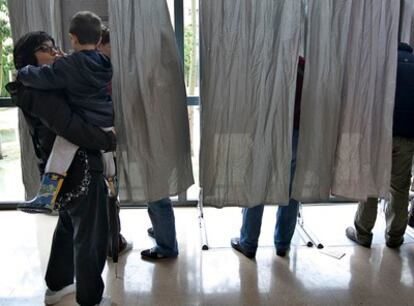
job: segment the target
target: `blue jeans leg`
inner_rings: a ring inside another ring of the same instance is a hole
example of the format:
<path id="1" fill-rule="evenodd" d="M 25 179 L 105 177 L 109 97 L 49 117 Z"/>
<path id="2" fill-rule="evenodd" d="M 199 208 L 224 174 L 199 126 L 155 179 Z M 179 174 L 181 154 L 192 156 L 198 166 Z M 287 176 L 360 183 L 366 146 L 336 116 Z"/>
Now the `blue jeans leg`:
<path id="1" fill-rule="evenodd" d="M 178 255 L 178 247 L 176 237 L 175 223 L 175 219 L 171 201 L 168 197 L 160 200 L 148 203 L 148 211 L 154 232 L 155 239 L 156 243 L 156 251 L 162 255 L 170 257 Z"/>
<path id="2" fill-rule="evenodd" d="M 299 203 L 295 199 L 290 199 L 288 206 L 279 206 L 277 214 L 277 219 L 274 236 L 274 242 L 277 249 L 288 249 L 296 226 L 297 216 L 299 207 Z M 245 250 L 255 252 L 258 246 L 258 242 L 260 233 L 264 208 L 264 204 L 260 204 L 254 207 L 243 209 L 243 221 L 240 233 L 240 243 Z M 289 195 L 291 192 L 291 187 L 296 167 L 296 158 L 298 139 L 298 130 L 294 130 L 292 137 L 292 149 L 291 172 Z"/>
<path id="3" fill-rule="evenodd" d="M 265 205 L 261 204 L 251 208 L 244 208 L 242 212 L 243 214 L 243 219 L 242 226 L 240 232 L 240 243 L 243 248 L 248 251 L 254 252 L 257 250 L 259 237 L 261 228 L 264 206 Z"/>
<path id="4" fill-rule="evenodd" d="M 288 206 L 279 206 L 277 213 L 277 219 L 275 229 L 274 238 L 274 242 L 276 249 L 281 250 L 285 250 L 289 249 L 292 238 L 296 227 L 299 205 L 298 201 L 294 200 L 295 199 L 290 199 Z"/>
<path id="5" fill-rule="evenodd" d="M 274 235 L 274 242 L 276 249 L 281 250 L 285 250 L 289 249 L 290 245 L 295 229 L 297 221 L 297 217 L 299 208 L 299 202 L 293 199 L 291 197 L 287 206 L 279 206 L 276 217 L 276 223 Z M 292 184 L 296 168 L 296 160 L 298 140 L 298 130 L 294 130 L 292 138 L 292 152 L 291 169 L 291 173 L 289 191 L 289 196 L 291 193 Z"/>

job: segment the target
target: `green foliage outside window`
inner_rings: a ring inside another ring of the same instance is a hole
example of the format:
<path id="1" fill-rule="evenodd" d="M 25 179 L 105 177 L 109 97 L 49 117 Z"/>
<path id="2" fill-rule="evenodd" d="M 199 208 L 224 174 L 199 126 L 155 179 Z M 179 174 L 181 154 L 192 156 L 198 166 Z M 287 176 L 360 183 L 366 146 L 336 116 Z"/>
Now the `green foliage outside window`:
<path id="1" fill-rule="evenodd" d="M 4 87 L 10 80 L 11 76 L 10 72 L 14 68 L 13 65 L 12 54 L 13 46 L 11 38 L 11 32 L 7 4 L 7 0 L 0 0 L 0 96 L 8 96 L 8 94 Z"/>
<path id="2" fill-rule="evenodd" d="M 198 16 L 197 1 L 195 0 L 191 0 L 191 7 L 188 13 L 189 13 L 190 20 L 189 24 L 184 27 L 184 67 L 185 79 L 187 86 L 187 93 L 189 96 L 193 96 L 196 94 L 195 90 L 197 86 L 198 72 L 198 48 L 197 33 L 198 29 L 197 14 Z"/>
<path id="3" fill-rule="evenodd" d="M 192 53 L 194 36 L 191 25 L 184 27 L 184 72 L 187 85 L 189 81 L 189 77 L 191 62 L 191 55 Z"/>

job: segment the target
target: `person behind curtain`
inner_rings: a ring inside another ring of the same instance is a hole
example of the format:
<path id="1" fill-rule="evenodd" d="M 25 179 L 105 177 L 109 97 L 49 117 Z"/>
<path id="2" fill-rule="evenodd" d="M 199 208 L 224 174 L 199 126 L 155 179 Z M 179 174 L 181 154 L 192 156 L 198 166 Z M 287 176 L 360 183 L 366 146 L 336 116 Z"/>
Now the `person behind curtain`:
<path id="1" fill-rule="evenodd" d="M 111 55 L 110 36 L 109 30 L 106 26 L 102 26 L 102 30 L 101 39 L 100 43 L 97 46 L 97 50 L 101 52 L 103 54 L 110 59 Z M 119 255 L 123 255 L 129 251 L 133 248 L 133 243 L 129 241 L 127 241 L 123 235 L 119 232 Z M 121 230 L 121 223 L 119 215 L 120 208 L 118 206 L 118 213 L 117 217 L 119 226 L 119 231 L 122 231 Z M 112 87 L 111 83 L 109 83 L 108 88 L 110 95 L 112 95 Z M 108 249 L 108 257 L 112 257 L 111 251 L 112 250 Z"/>
<path id="2" fill-rule="evenodd" d="M 176 238 L 175 219 L 172 203 L 169 197 L 148 203 L 148 213 L 151 221 L 152 227 L 148 229 L 148 235 L 155 239 L 155 247 L 143 250 L 141 253 L 142 259 L 155 260 L 169 258 L 174 258 L 178 256 L 178 246 Z"/>
<path id="3" fill-rule="evenodd" d="M 391 179 L 390 193 L 391 197 L 390 202 L 387 204 L 385 213 L 386 221 L 386 226 L 385 235 L 386 245 L 391 248 L 398 248 L 403 244 L 405 231 L 407 226 L 408 218 L 408 213 L 409 193 L 414 153 L 414 127 L 413 123 L 414 113 L 414 59 L 413 50 L 411 46 L 405 43 L 400 43 L 398 49 L 398 57 L 396 89 L 394 112 L 392 156 Z M 373 236 L 372 232 L 377 216 L 378 198 L 370 198 L 365 202 L 358 203 L 358 208 L 354 220 L 354 227 L 348 227 L 346 230 L 346 236 L 351 240 L 363 246 L 367 247 L 371 246 Z"/>
<path id="4" fill-rule="evenodd" d="M 53 237 L 50 255 L 45 278 L 47 289 L 45 295 L 45 303 L 49 305 L 57 303 L 66 295 L 76 291 L 76 300 L 81 305 L 110 305 L 110 298 L 102 298 L 104 285 L 101 275 L 105 264 L 108 240 L 108 221 L 106 203 L 106 190 L 103 178 L 103 167 L 101 155 L 101 150 L 114 150 L 116 145 L 115 136 L 112 132 L 106 133 L 99 128 L 88 123 L 69 107 L 65 94 L 61 91 L 43 91 L 25 87 L 19 81 L 7 84 L 7 89 L 11 94 L 13 102 L 23 110 L 33 141 L 36 154 L 40 161 L 39 168 L 42 175 L 57 134 L 80 146 L 69 169 L 57 201 L 64 204 L 59 212 L 58 220 Z M 49 65 L 53 63 L 57 54 L 53 39 L 46 32 L 32 32 L 25 35 L 16 42 L 13 53 L 15 66 L 17 70 L 27 65 Z"/>
<path id="5" fill-rule="evenodd" d="M 99 51 L 110 59 L 111 57 L 111 52 L 110 37 L 110 33 L 109 28 L 103 25 L 102 24 L 101 40 L 97 46 L 97 48 Z M 112 95 L 112 91 L 110 88 L 110 92 Z"/>
<path id="6" fill-rule="evenodd" d="M 148 211 L 152 225 L 152 228 L 148 228 L 148 234 L 155 239 L 156 246 L 150 249 L 143 250 L 141 253 L 143 259 L 155 260 L 169 258 L 174 258 L 178 256 L 178 246 L 176 238 L 175 222 L 175 218 L 170 198 L 164 198 L 156 201 L 148 203 Z M 110 58 L 111 55 L 110 38 L 109 29 L 104 28 L 102 35 L 102 40 L 97 49 Z"/>
<path id="7" fill-rule="evenodd" d="M 44 90 L 53 89 L 64 89 L 68 96 L 70 106 L 87 121 L 108 130 L 112 129 L 114 117 L 112 101 L 108 91 L 108 85 L 111 81 L 112 75 L 112 68 L 109 59 L 95 49 L 101 38 L 101 19 L 91 11 L 79 12 L 72 17 L 69 28 L 71 44 L 75 52 L 71 55 L 58 58 L 52 65 L 45 65 L 38 67 L 29 65 L 19 70 L 17 79 L 26 86 Z M 77 146 L 61 137 L 57 137 L 48 161 L 38 194 L 33 200 L 18 206 L 23 211 L 32 213 L 49 212 L 56 208 L 55 202 L 66 173 L 78 148 Z M 115 167 L 112 151 L 102 155 L 104 160 L 104 173 L 111 191 L 113 186 L 111 178 L 115 175 Z"/>
<path id="8" fill-rule="evenodd" d="M 254 207 L 243 209 L 243 219 L 239 238 L 231 238 L 231 245 L 234 249 L 249 258 L 254 258 L 256 254 L 261 227 L 264 208 L 263 203 Z M 296 227 L 299 203 L 291 197 L 287 206 L 279 206 L 277 211 L 275 231 L 274 232 L 274 242 L 277 256 L 285 256 L 290 247 L 290 244 Z M 294 125 L 292 137 L 292 149 L 291 172 L 289 191 L 290 194 L 296 166 L 296 157 L 299 132 L 300 106 L 304 72 L 305 63 L 304 59 L 300 56 L 298 66 L 295 103 L 294 114 Z"/>

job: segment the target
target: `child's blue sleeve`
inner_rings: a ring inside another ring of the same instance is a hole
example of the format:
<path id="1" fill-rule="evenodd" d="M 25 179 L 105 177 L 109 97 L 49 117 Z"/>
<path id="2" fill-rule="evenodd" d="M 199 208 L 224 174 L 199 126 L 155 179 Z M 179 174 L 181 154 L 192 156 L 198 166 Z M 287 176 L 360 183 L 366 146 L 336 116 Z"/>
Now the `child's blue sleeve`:
<path id="1" fill-rule="evenodd" d="M 59 71 L 63 71 L 54 65 L 35 66 L 29 65 L 24 67 L 18 71 L 17 79 L 24 85 L 28 87 L 45 90 L 54 89 L 62 89 L 66 87 L 65 74 Z"/>

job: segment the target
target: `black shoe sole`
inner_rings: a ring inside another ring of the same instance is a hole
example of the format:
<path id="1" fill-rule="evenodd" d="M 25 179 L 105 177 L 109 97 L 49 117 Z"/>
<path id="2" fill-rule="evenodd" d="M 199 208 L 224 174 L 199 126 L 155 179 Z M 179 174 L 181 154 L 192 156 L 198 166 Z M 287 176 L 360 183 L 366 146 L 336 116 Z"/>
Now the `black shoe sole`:
<path id="1" fill-rule="evenodd" d="M 231 247 L 245 256 L 250 259 L 254 259 L 256 254 L 254 253 L 243 250 L 239 242 L 235 243 L 236 242 L 231 241 Z"/>
<path id="2" fill-rule="evenodd" d="M 141 252 L 141 257 L 142 259 L 154 261 L 166 259 L 173 259 L 178 257 L 176 256 L 167 256 L 159 254 L 156 252 L 148 252 L 148 250 L 145 250 Z"/>
<path id="3" fill-rule="evenodd" d="M 51 214 L 52 212 L 52 210 L 48 208 L 44 208 L 26 207 L 18 207 L 17 209 L 23 212 L 31 214 Z"/>
<path id="4" fill-rule="evenodd" d="M 386 242 L 386 245 L 388 248 L 395 249 L 399 248 L 404 242 L 405 241 L 402 241 L 398 243 L 392 243 Z"/>
<path id="5" fill-rule="evenodd" d="M 141 259 L 151 261 L 156 261 L 170 259 L 175 259 L 179 256 L 166 256 L 158 257 L 146 256 L 141 254 Z"/>

